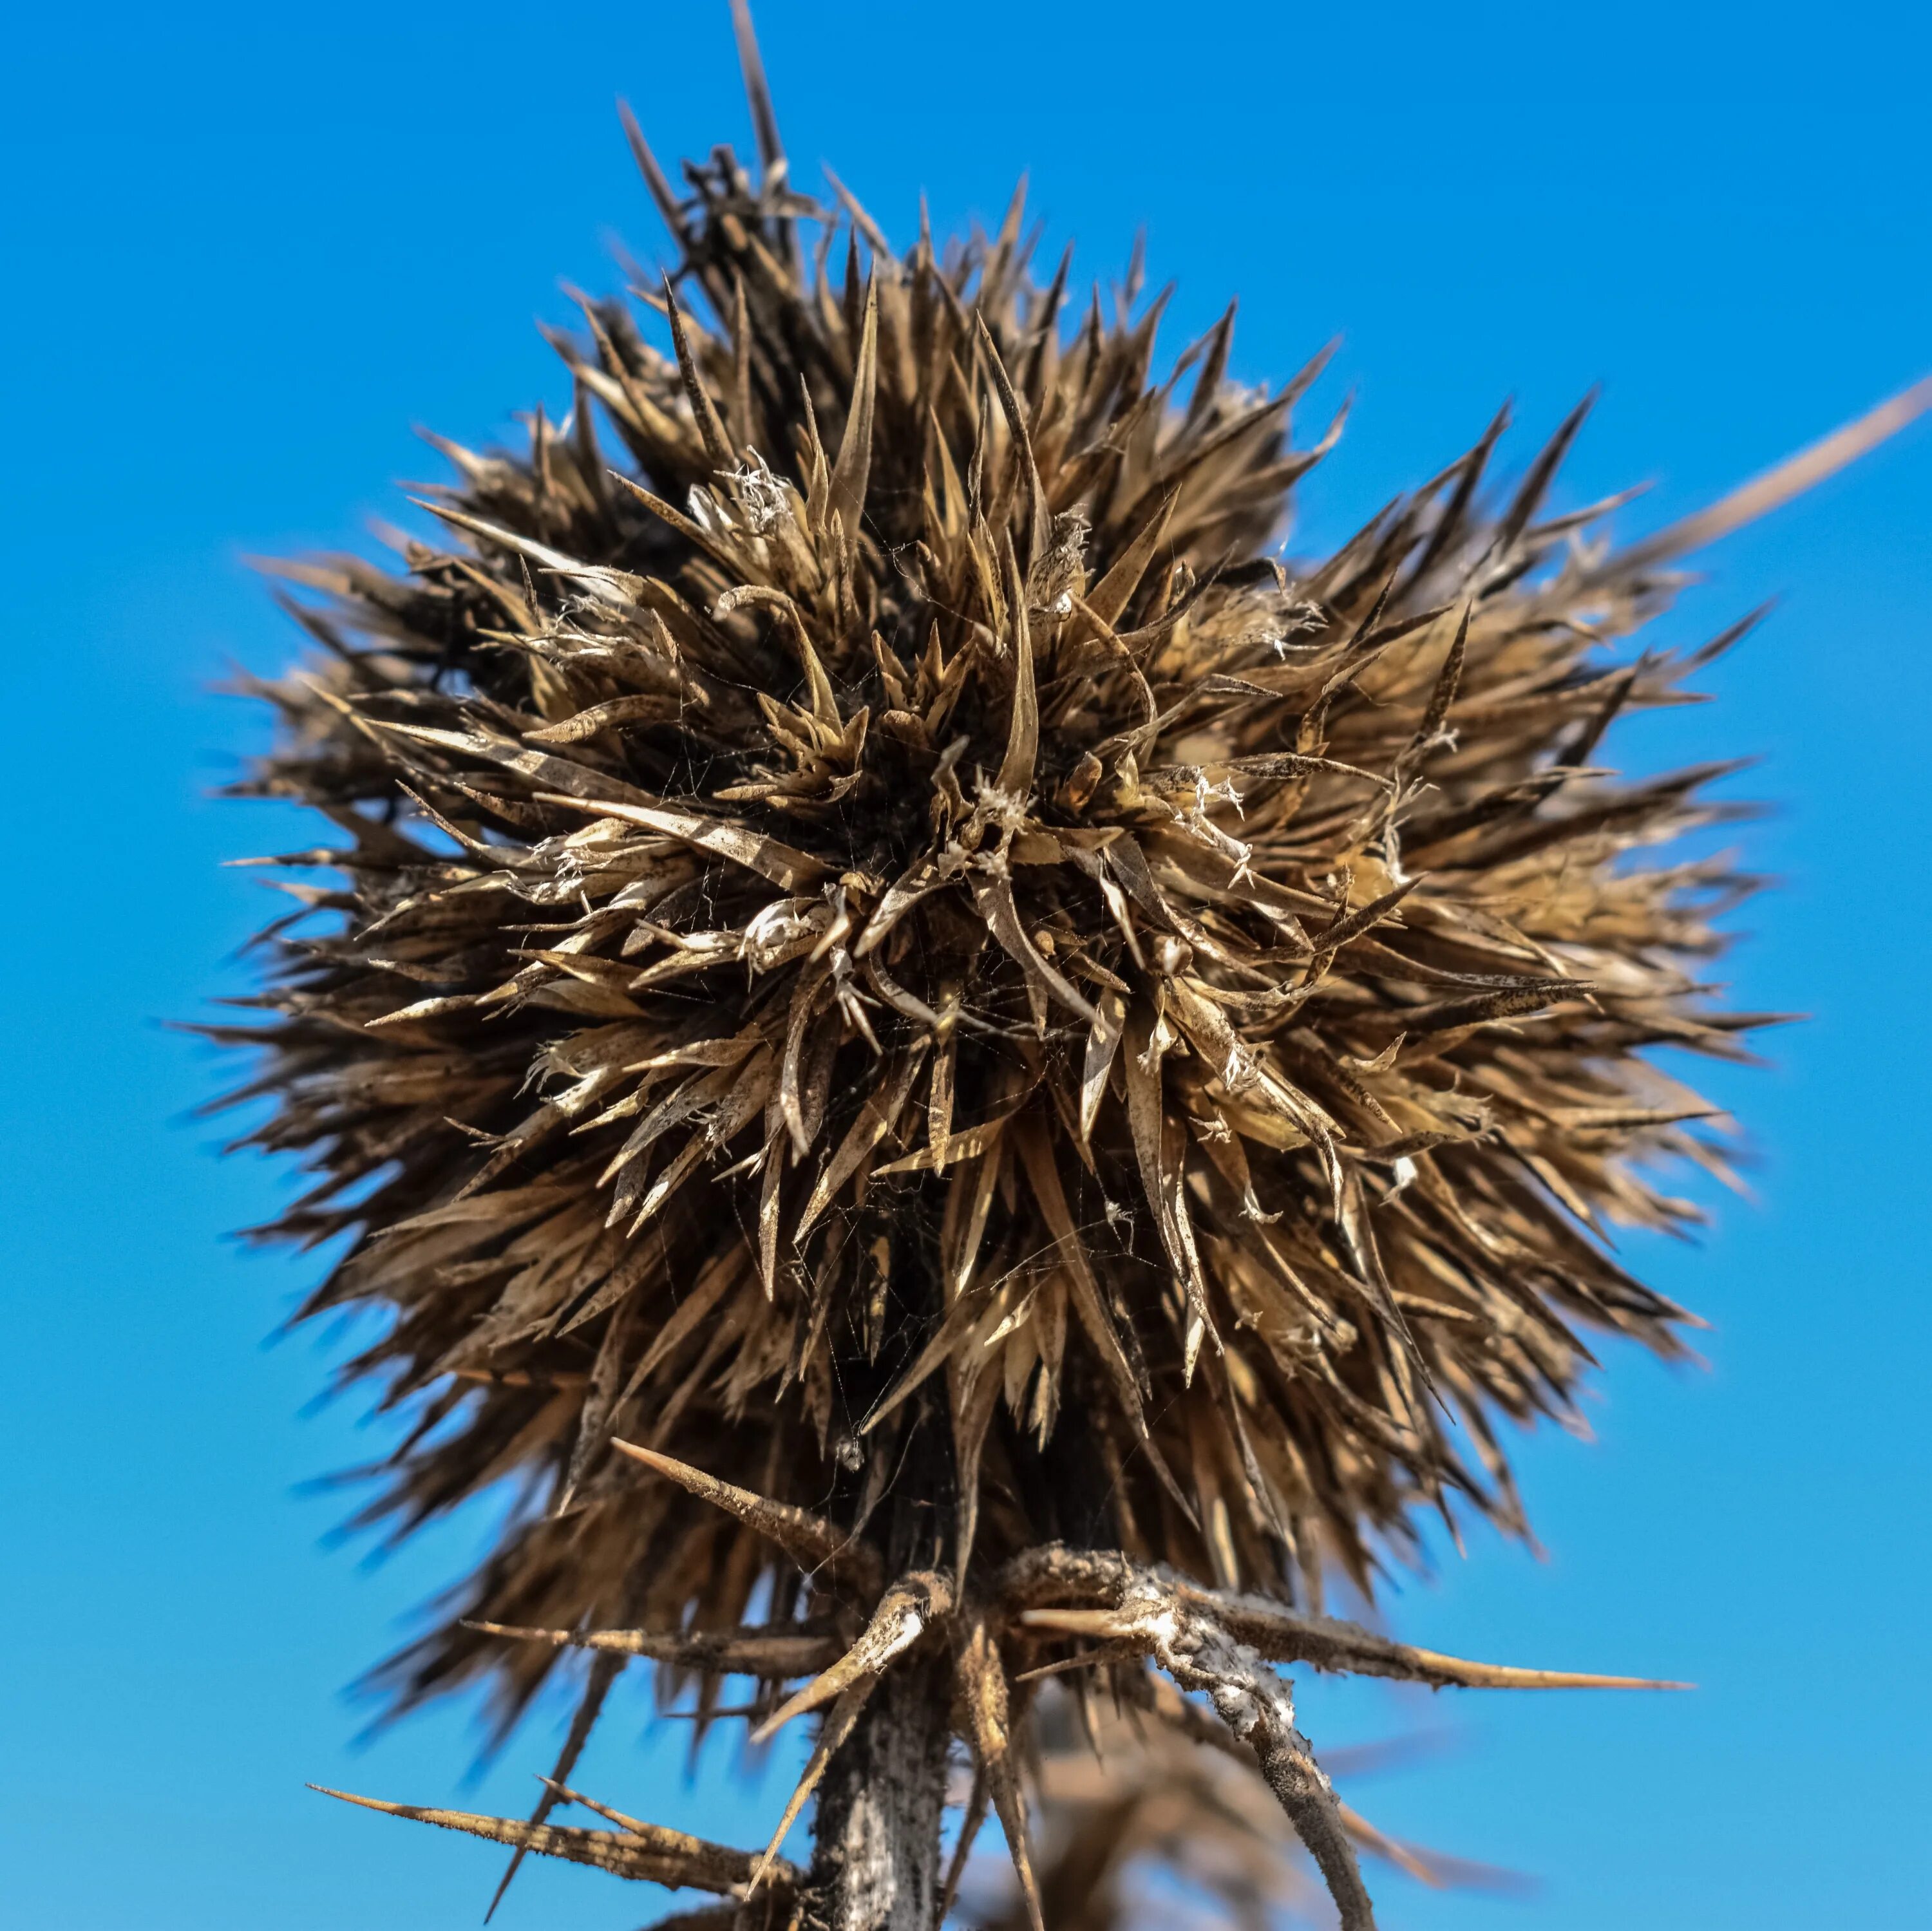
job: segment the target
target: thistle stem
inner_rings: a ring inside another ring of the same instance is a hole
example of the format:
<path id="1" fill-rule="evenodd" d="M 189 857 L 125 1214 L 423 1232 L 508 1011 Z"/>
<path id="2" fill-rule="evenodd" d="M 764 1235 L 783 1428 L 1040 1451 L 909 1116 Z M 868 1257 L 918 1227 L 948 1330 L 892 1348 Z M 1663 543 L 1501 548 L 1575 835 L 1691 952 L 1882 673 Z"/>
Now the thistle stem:
<path id="1" fill-rule="evenodd" d="M 896 1657 L 880 1676 L 850 1734 L 832 1754 L 818 1789 L 812 1855 L 804 1900 L 807 1913 L 827 1931 L 935 1931 L 943 1882 L 940 1837 L 955 1692 L 951 1657 L 944 1645 L 928 1641 Z M 956 1478 L 950 1429 L 927 1399 L 914 1403 L 897 1444 L 879 1445 L 893 1471 L 871 1521 L 872 1534 L 882 1546 L 890 1575 L 946 1565 L 955 1537 Z M 941 1299 L 933 1271 L 908 1255 L 897 1285 L 903 1303 L 932 1314 Z M 879 1371 L 872 1364 L 853 1360 L 848 1377 L 855 1389 Z"/>
<path id="2" fill-rule="evenodd" d="M 933 1931 L 940 1888 L 940 1822 L 945 1792 L 951 1688 L 948 1658 L 939 1654 L 907 1657 L 886 1673 L 849 1738 L 834 1756 L 820 1788 L 808 1888 L 812 1915 L 830 1931 Z"/>

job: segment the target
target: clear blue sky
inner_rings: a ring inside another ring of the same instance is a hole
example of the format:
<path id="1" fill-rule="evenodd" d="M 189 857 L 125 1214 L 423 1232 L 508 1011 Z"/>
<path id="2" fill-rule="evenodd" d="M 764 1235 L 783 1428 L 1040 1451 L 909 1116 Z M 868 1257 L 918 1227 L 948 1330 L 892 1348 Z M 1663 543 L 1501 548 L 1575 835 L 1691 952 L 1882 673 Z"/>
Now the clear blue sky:
<path id="1" fill-rule="evenodd" d="M 476 1923 L 498 1869 L 494 1852 L 327 1804 L 304 1779 L 415 1800 L 522 1807 L 556 1743 L 548 1711 L 470 1791 L 470 1713 L 439 1711 L 357 1753 L 344 1687 L 475 1546 L 466 1522 L 380 1567 L 326 1539 L 344 1501 L 298 1486 L 378 1445 L 349 1405 L 304 1417 L 331 1355 L 321 1336 L 262 1346 L 309 1270 L 239 1253 L 223 1231 L 265 1216 L 282 1183 L 183 1117 L 218 1075 L 162 1021 L 242 979 L 232 952 L 269 905 L 223 858 L 287 846 L 288 824 L 206 798 L 261 721 L 208 690 L 230 658 L 266 668 L 294 645 L 241 556 L 353 542 L 401 477 L 436 473 L 411 424 L 482 440 L 566 392 L 532 323 L 567 316 L 557 279 L 614 286 L 613 235 L 648 256 L 658 240 L 612 112 L 623 92 L 664 154 L 748 141 L 723 4 L 190 4 L 33 7 L 9 30 L 10 99 L 0 123 L 4 618 L 13 700 L 0 1130 L 5 1255 L 0 1279 L 0 1924 L 24 1931 L 435 1931 Z M 1525 1451 L 1545 1561 L 1481 1540 L 1391 1606 L 1402 1634 L 1465 1654 L 1696 1678 L 1692 1697 L 1400 1703 L 1308 1692 L 1310 1726 L 1340 1739 L 1448 1724 L 1448 1753 L 1351 1792 L 1384 1826 L 1546 1879 L 1534 1900 L 1439 1898 L 1382 1879 L 1390 1931 L 1916 1928 L 1932 1920 L 1932 1676 L 1924 1669 L 1932 1305 L 1924 1256 L 1932 1048 L 1923 787 L 1932 705 L 1932 422 L 1765 526 L 1724 543 L 1661 638 L 1686 641 L 1775 593 L 1772 622 L 1706 679 L 1720 702 L 1637 733 L 1632 758 L 1762 754 L 1747 787 L 1784 805 L 1750 840 L 1784 889 L 1750 910 L 1737 997 L 1816 1016 L 1775 1039 L 1776 1068 L 1722 1080 L 1761 1147 L 1760 1205 L 1726 1204 L 1703 1246 L 1643 1254 L 1654 1278 L 1714 1321 L 1702 1375 L 1614 1354 L 1594 1445 L 1553 1436 Z M 1922 7 L 1626 1 L 1615 7 L 979 4 L 919 8 L 765 0 L 766 52 L 796 163 L 827 160 L 901 238 L 925 188 L 940 222 L 997 213 L 1018 169 L 1090 274 L 1112 268 L 1144 220 L 1154 277 L 1178 277 L 1176 343 L 1240 293 L 1236 373 L 1279 378 L 1337 331 L 1346 343 L 1325 394 L 1358 391 L 1349 435 L 1306 493 L 1303 535 L 1322 542 L 1462 450 L 1508 394 L 1530 441 L 1594 382 L 1606 388 L 1564 486 L 1573 502 L 1652 478 L 1628 531 L 1682 514 L 1932 367 L 1932 168 L 1923 121 L 1932 42 Z M 780 1795 L 736 1784 L 722 1742 L 688 1784 L 676 1737 L 647 1738 L 641 1699 L 620 1712 L 581 1779 L 626 1808 L 754 1842 Z M 519 1882 L 500 1924 L 626 1931 L 668 1900 L 586 1872 L 545 1869 Z"/>

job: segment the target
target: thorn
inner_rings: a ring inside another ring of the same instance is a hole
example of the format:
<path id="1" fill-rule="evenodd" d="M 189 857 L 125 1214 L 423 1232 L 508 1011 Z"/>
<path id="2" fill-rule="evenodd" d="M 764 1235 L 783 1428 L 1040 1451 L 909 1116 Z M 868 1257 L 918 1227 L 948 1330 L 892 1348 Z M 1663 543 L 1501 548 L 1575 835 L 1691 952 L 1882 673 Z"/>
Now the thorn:
<path id="1" fill-rule="evenodd" d="M 650 1449 L 616 1440 L 612 1445 L 619 1452 L 676 1482 L 690 1493 L 724 1510 L 775 1543 L 808 1573 L 824 1570 L 845 1575 L 863 1594 L 876 1596 L 880 1582 L 880 1559 L 872 1547 L 823 1519 L 794 1506 L 769 1500 Z"/>
<path id="2" fill-rule="evenodd" d="M 470 1834 L 494 1842 L 593 1867 L 626 1879 L 740 1896 L 752 1870 L 752 1855 L 664 1827 L 623 1818 L 557 1785 L 560 1800 L 580 1803 L 622 1826 L 616 1831 L 526 1823 L 518 1819 L 393 1803 L 312 1784 L 308 1787 L 356 1806 Z M 795 1886 L 800 1879 L 796 1869 L 787 1864 L 779 1874 L 786 1884 Z"/>
<path id="3" fill-rule="evenodd" d="M 932 1572 L 914 1572 L 895 1583 L 880 1600 L 864 1633 L 838 1660 L 780 1705 L 751 1736 L 753 1744 L 764 1744 L 792 1718 L 842 1696 L 864 1678 L 876 1679 L 892 1660 L 918 1641 L 931 1622 L 944 1617 L 952 1608 L 952 1593 L 950 1579 Z"/>
<path id="4" fill-rule="evenodd" d="M 747 1891 L 754 1890 L 776 1861 L 779 1847 L 821 1778 L 833 1754 L 847 1739 L 877 1684 L 877 1676 L 868 1675 L 852 1684 L 839 1697 L 823 1725 L 806 1768 L 794 1791 L 768 1846 L 752 1867 Z"/>
<path id="5" fill-rule="evenodd" d="M 959 1651 L 958 1669 L 978 1776 L 982 1777 L 1005 1834 L 1033 1931 L 1045 1931 L 1042 1901 L 1032 1863 L 1026 1807 L 1010 1756 L 1009 1686 L 997 1645 L 983 1621 L 977 1621 Z"/>
<path id="6" fill-rule="evenodd" d="M 615 1630 L 586 1631 L 522 1627 L 466 1618 L 463 1626 L 483 1634 L 507 1639 L 586 1648 L 608 1654 L 642 1657 L 723 1675 L 747 1675 L 778 1679 L 799 1675 L 826 1668 L 842 1653 L 837 1637 L 805 1628 L 741 1628 L 726 1631 Z"/>
<path id="7" fill-rule="evenodd" d="M 1224 1621 L 1231 1634 L 1271 1663 L 1306 1663 L 1324 1672 L 1380 1676 L 1426 1683 L 1432 1686 L 1510 1689 L 1632 1689 L 1684 1690 L 1695 1686 L 1679 1681 L 1522 1668 L 1470 1661 L 1394 1642 L 1353 1624 L 1331 1619 L 1300 1617 L 1249 1599 L 1233 1599 L 1184 1583 L 1172 1591 L 1177 1602 L 1207 1609 Z M 1149 1627 L 1145 1613 L 1121 1609 L 1047 1609 L 1023 1610 L 1018 1620 L 1025 1626 L 1108 1640 L 1146 1640 Z"/>

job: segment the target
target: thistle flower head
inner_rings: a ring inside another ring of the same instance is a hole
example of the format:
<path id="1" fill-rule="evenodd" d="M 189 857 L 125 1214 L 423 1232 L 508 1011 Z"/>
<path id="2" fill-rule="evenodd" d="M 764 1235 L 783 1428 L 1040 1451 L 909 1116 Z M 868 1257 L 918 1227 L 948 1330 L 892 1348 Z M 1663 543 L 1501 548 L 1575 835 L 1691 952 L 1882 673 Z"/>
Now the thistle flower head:
<path id="1" fill-rule="evenodd" d="M 1618 715 L 1676 701 L 1702 653 L 1606 654 L 1669 599 L 1669 558 L 1755 501 L 1619 552 L 1544 502 L 1580 410 L 1499 497 L 1487 471 L 1504 424 L 1325 559 L 1277 554 L 1291 489 L 1334 439 L 1298 440 L 1293 413 L 1322 364 L 1259 394 L 1226 379 L 1233 313 L 1156 375 L 1160 297 L 1076 299 L 1066 264 L 1036 276 L 1018 195 L 996 235 L 896 253 L 849 195 L 829 211 L 721 151 L 674 192 L 633 130 L 637 154 L 677 250 L 673 273 L 556 335 L 575 403 L 514 454 L 443 448 L 459 479 L 423 499 L 446 532 L 388 573 L 353 558 L 288 568 L 322 658 L 270 687 L 283 735 L 247 789 L 317 807 L 344 842 L 284 859 L 334 875 L 297 897 L 324 922 L 278 933 L 258 1083 L 275 1108 L 255 1140 L 307 1159 L 316 1183 L 267 1233 L 342 1247 L 310 1309 L 377 1308 L 387 1324 L 349 1370 L 417 1416 L 367 1515 L 401 1533 L 508 1477 L 530 1490 L 452 1618 L 398 1665 L 406 1699 L 488 1672 L 514 1714 L 572 1639 L 660 1657 L 662 1686 L 752 1675 L 767 1714 L 832 1705 L 988 1591 L 1012 1610 L 998 1641 L 1162 1647 L 1179 1639 L 1120 1584 L 1026 1567 L 1057 1544 L 1306 1612 L 1334 1564 L 1364 1588 L 1425 1510 L 1522 1526 L 1498 1425 L 1568 1411 L 1598 1335 L 1673 1354 L 1683 1314 L 1613 1258 L 1604 1231 L 1693 1218 L 1642 1171 L 1661 1158 L 1722 1167 L 1703 1102 L 1644 1058 L 1657 1045 L 1728 1058 L 1751 1020 L 1714 1003 L 1712 916 L 1748 885 L 1727 861 L 1645 856 L 1728 811 L 1703 796 L 1719 766 L 1624 782 L 1600 762 Z M 962 1660 L 982 1759 L 1006 1708 Z M 923 1516 L 884 1508 L 916 1461 Z"/>

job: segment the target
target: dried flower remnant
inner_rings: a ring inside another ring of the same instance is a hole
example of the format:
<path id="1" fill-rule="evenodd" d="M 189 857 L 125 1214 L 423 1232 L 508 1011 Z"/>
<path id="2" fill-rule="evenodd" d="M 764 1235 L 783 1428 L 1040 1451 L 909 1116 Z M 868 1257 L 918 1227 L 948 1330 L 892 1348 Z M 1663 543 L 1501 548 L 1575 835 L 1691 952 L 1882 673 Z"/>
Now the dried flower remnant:
<path id="1" fill-rule="evenodd" d="M 1750 885 L 1728 862 L 1642 855 L 1732 811 L 1706 796 L 1720 764 L 1627 783 L 1598 763 L 1619 714 L 1683 700 L 1684 679 L 1746 627 L 1693 654 L 1604 655 L 1669 602 L 1672 559 L 1858 454 L 1927 404 L 1924 385 L 1691 523 L 1618 552 L 1544 505 L 1580 410 L 1493 506 L 1483 485 L 1504 426 L 1324 560 L 1276 560 L 1288 495 L 1340 430 L 1296 448 L 1291 418 L 1322 359 L 1270 393 L 1226 380 L 1233 311 L 1156 380 L 1157 298 L 1072 300 L 1066 261 L 1041 282 L 1017 194 L 997 235 L 898 254 L 842 187 L 829 211 L 791 188 L 747 29 L 760 172 L 720 150 L 675 190 L 626 117 L 639 166 L 677 248 L 671 275 L 555 335 L 576 399 L 515 454 L 443 448 L 460 481 L 424 498 L 445 543 L 406 542 L 398 574 L 352 558 L 278 567 L 320 600 L 289 604 L 324 654 L 271 685 L 281 736 L 243 790 L 319 809 L 342 842 L 270 861 L 324 873 L 275 929 L 265 1023 L 215 1030 L 259 1053 L 272 1115 L 249 1141 L 305 1160 L 315 1183 L 262 1237 L 342 1247 L 305 1312 L 376 1308 L 388 1322 L 344 1372 L 415 1419 L 361 1520 L 399 1536 L 508 1477 L 530 1492 L 448 1621 L 388 1669 L 400 1703 L 487 1679 L 507 1726 L 572 1648 L 593 1653 L 578 1722 L 532 1820 L 399 1813 L 608 1869 L 843 1927 L 932 1921 L 946 1746 L 964 1737 L 1037 1915 L 1020 1767 L 1036 1672 L 1074 1662 L 1144 1702 L 1157 1667 L 1250 1752 L 1352 1927 L 1372 1922 L 1352 1825 L 1298 1729 L 1280 1663 L 1497 1687 L 1621 1682 L 1460 1663 L 1322 1617 L 1324 1570 L 1368 1590 L 1428 1512 L 1523 1527 L 1496 1424 L 1568 1414 L 1594 1333 L 1674 1354 L 1684 1314 L 1619 1265 L 1602 1230 L 1693 1218 L 1643 1171 L 1671 1159 L 1724 1170 L 1706 1103 L 1642 1057 L 1659 1045 L 1729 1059 L 1759 1016 L 1725 1011 L 1705 980 L 1716 914 Z M 714 1720 L 728 1678 L 749 1678 L 760 1733 L 817 1711 L 820 1741 L 784 1825 L 817 1792 L 818 1852 L 808 1872 L 599 1811 L 609 1830 L 548 1822 L 612 1681 L 632 1655 Z M 892 1786 L 892 1841 L 862 1828 L 880 1783 Z"/>

